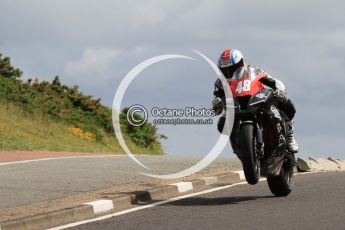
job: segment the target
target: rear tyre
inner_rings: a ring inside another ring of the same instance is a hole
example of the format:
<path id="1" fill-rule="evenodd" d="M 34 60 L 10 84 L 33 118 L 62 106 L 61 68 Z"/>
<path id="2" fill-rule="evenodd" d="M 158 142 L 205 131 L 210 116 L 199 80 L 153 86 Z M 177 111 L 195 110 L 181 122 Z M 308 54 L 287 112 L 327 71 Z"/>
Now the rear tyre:
<path id="1" fill-rule="evenodd" d="M 273 194 L 278 197 L 287 196 L 292 190 L 292 188 L 294 184 L 294 177 L 293 170 L 288 168 L 289 167 L 282 167 L 281 173 L 277 176 L 273 176 L 271 175 L 267 177 L 267 181 L 270 189 Z"/>
<path id="2" fill-rule="evenodd" d="M 254 135 L 254 128 L 253 124 L 245 124 L 241 127 L 239 135 L 240 151 L 241 159 L 246 180 L 249 184 L 253 185 L 257 183 L 258 183 L 260 175 L 260 162 L 257 158 L 255 149 L 256 147 L 256 138 Z"/>

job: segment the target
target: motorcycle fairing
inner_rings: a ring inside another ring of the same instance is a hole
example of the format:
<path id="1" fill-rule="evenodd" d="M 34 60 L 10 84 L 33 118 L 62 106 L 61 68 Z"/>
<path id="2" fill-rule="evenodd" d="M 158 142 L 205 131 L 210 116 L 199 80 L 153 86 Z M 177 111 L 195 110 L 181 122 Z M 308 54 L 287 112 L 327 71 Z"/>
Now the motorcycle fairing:
<path id="1" fill-rule="evenodd" d="M 239 79 L 232 79 L 228 80 L 228 83 L 232 91 L 233 96 L 236 97 L 250 96 L 255 94 L 262 90 L 264 88 L 264 84 L 260 82 L 260 78 L 261 79 L 268 76 L 267 75 L 266 73 L 265 73 L 254 76 L 248 76 L 244 75 Z M 244 86 L 249 86 L 250 87 L 246 87 Z"/>
<path id="2" fill-rule="evenodd" d="M 249 108 L 251 111 L 255 111 L 256 109 L 260 108 L 260 104 L 265 103 L 269 100 L 272 95 L 272 90 L 267 88 L 263 88 L 261 91 L 251 96 L 248 103 Z"/>

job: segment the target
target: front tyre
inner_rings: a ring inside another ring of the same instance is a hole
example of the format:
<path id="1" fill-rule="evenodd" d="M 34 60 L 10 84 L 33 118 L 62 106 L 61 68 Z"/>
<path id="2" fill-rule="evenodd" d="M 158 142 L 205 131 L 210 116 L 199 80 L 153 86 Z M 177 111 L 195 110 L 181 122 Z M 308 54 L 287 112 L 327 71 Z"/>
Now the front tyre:
<path id="1" fill-rule="evenodd" d="M 239 135 L 240 151 L 240 152 L 243 169 L 247 182 L 252 185 L 258 183 L 260 175 L 260 162 L 257 157 L 256 154 L 256 138 L 254 134 L 255 129 L 254 128 L 253 124 L 245 124 L 241 127 Z"/>
<path id="2" fill-rule="evenodd" d="M 287 196 L 292 190 L 292 188 L 294 184 L 294 178 L 293 169 L 288 167 L 282 167 L 282 169 L 280 175 L 276 176 L 271 175 L 267 177 L 267 181 L 270 189 L 273 194 L 278 197 Z"/>

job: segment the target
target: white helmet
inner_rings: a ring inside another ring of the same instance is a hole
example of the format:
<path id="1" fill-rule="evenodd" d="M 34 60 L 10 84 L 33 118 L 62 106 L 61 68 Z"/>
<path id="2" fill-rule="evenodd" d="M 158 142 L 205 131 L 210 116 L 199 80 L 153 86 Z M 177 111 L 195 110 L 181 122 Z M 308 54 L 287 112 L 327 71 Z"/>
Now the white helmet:
<path id="1" fill-rule="evenodd" d="M 218 63 L 218 67 L 222 72 L 227 79 L 232 77 L 234 72 L 240 67 L 242 67 L 244 66 L 244 62 L 242 53 L 238 50 L 230 49 L 225 49 L 227 50 L 223 51 L 219 58 Z"/>

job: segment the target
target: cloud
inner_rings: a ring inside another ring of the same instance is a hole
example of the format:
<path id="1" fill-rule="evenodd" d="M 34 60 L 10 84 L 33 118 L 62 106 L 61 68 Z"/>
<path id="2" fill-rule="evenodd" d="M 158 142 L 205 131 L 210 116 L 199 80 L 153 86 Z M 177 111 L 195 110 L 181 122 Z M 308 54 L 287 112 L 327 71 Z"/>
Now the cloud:
<path id="1" fill-rule="evenodd" d="M 117 57 L 120 53 L 119 51 L 111 48 L 86 48 L 83 52 L 80 58 L 76 60 L 72 60 L 67 62 L 65 68 L 64 73 L 68 75 L 74 75 L 78 76 L 82 75 L 87 76 L 95 75 L 99 77 L 99 76 L 104 74 L 111 63 L 115 57 Z"/>
<path id="2" fill-rule="evenodd" d="M 110 105 L 116 88 L 125 74 L 136 65 L 142 61 L 153 56 L 170 53 L 190 55 L 190 48 L 197 49 L 215 61 L 223 49 L 230 47 L 241 49 L 249 63 L 260 66 L 274 76 L 280 79 L 287 85 L 289 94 L 297 106 L 297 131 L 301 146 L 307 151 L 325 150 L 322 134 L 332 143 L 332 151 L 341 153 L 344 147 L 341 140 L 345 138 L 341 132 L 344 122 L 341 118 L 345 113 L 342 104 L 342 93 L 345 86 L 345 56 L 343 52 L 345 45 L 344 12 L 345 2 L 332 0 L 326 1 L 283 1 L 265 0 L 252 2 L 219 0 L 211 1 L 199 0 L 191 1 L 173 0 L 169 1 L 149 0 L 144 2 L 136 1 L 120 1 L 66 0 L 54 1 L 34 0 L 30 1 L 4 0 L 0 2 L 0 20 L 7 23 L 0 23 L 1 39 L 0 49 L 2 53 L 11 56 L 13 61 L 24 70 L 24 75 L 31 74 L 47 80 L 58 74 L 66 84 L 78 84 L 82 90 L 97 97 L 101 97 L 103 102 Z M 209 104 L 208 98 L 212 96 L 212 82 L 215 76 L 205 68 L 200 68 L 201 62 L 183 64 L 168 62 L 154 65 L 134 82 L 126 95 L 134 101 L 141 100 L 145 103 L 154 103 L 167 106 L 191 101 L 199 105 Z M 184 135 L 178 135 L 178 131 L 164 129 L 175 138 L 171 144 L 168 139 L 165 145 L 175 150 L 186 148 L 190 150 L 202 139 L 208 136 L 207 132 L 199 133 L 188 142 L 183 142 Z M 177 146 L 178 136 L 186 146 Z"/>

